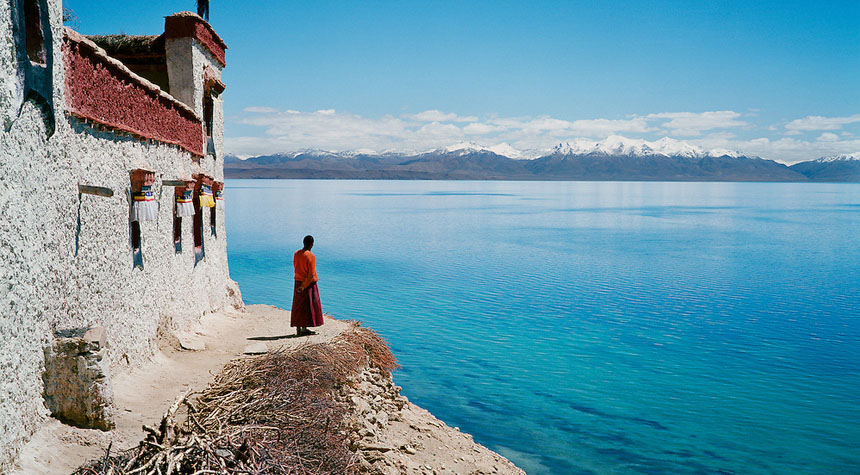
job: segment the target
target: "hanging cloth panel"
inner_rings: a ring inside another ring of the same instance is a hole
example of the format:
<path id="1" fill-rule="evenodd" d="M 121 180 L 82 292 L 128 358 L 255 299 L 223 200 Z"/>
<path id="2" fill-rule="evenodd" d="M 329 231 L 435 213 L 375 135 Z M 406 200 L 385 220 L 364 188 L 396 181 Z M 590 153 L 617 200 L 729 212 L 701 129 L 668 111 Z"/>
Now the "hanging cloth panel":
<path id="1" fill-rule="evenodd" d="M 214 191 L 214 195 L 216 204 L 216 208 L 219 210 L 224 210 L 224 195 L 222 190 Z"/>
<path id="2" fill-rule="evenodd" d="M 199 197 L 200 201 L 200 207 L 206 207 L 211 208 L 215 207 L 215 202 L 213 197 L 213 193 L 211 187 L 207 185 L 201 185 Z"/>
<path id="3" fill-rule="evenodd" d="M 193 202 L 193 194 L 192 190 L 186 190 L 180 195 L 176 195 L 176 215 L 179 217 L 192 217 L 195 213 Z"/>
<path id="4" fill-rule="evenodd" d="M 157 219 L 157 204 L 151 186 L 142 186 L 141 191 L 133 193 L 133 202 L 131 220 L 134 221 L 149 221 Z"/>

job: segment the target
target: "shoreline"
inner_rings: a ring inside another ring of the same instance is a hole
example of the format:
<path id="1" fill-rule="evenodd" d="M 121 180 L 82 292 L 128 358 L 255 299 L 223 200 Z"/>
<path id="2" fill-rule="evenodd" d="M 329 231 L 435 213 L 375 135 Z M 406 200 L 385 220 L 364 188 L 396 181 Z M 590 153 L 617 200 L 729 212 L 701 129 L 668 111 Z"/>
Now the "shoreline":
<path id="1" fill-rule="evenodd" d="M 326 181 L 437 181 L 465 182 L 474 181 L 499 182 L 603 182 L 610 183 L 614 182 L 625 183 L 743 183 L 766 184 L 859 184 L 860 180 L 734 180 L 694 179 L 689 178 L 681 179 L 654 179 L 632 178 L 628 179 L 612 178 L 542 177 L 538 178 L 518 177 L 483 178 L 467 177 L 436 177 L 420 178 L 398 177 L 391 178 L 383 177 L 367 177 L 357 176 L 351 177 L 317 176 L 304 175 L 300 176 L 236 176 L 236 174 L 225 174 L 225 180 L 303 180 Z"/>
<path id="2" fill-rule="evenodd" d="M 116 412 L 116 428 L 110 431 L 75 428 L 48 417 L 20 452 L 12 474 L 53 473 L 70 473 L 86 462 L 102 457 L 110 444 L 114 452 L 135 446 L 145 436 L 141 425 L 155 425 L 178 395 L 191 390 L 202 390 L 228 362 L 246 356 L 249 345 L 265 346 L 268 351 L 276 348 L 293 349 L 306 344 L 327 342 L 351 327 L 351 322 L 328 317 L 314 337 L 296 337 L 289 326 L 289 312 L 269 305 L 249 305 L 245 311 L 228 310 L 204 315 L 192 331 L 160 338 L 158 351 L 145 363 L 113 377 Z M 360 453 L 365 473 L 413 473 L 417 474 L 466 473 L 474 474 L 525 473 L 502 456 L 473 441 L 471 436 L 448 426 L 401 395 L 389 376 L 367 369 L 359 375 L 357 389 L 347 397 L 355 432 L 353 443 Z"/>

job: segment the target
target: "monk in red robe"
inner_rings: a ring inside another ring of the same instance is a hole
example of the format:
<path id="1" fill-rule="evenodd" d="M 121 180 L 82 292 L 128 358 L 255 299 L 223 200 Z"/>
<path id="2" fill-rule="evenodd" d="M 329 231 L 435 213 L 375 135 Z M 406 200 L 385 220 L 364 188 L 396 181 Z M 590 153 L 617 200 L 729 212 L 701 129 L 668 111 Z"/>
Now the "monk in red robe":
<path id="1" fill-rule="evenodd" d="M 304 237 L 303 248 L 295 252 L 293 260 L 295 272 L 295 283 L 291 313 L 291 327 L 297 327 L 297 336 L 304 336 L 317 334 L 307 328 L 323 325 L 324 321 L 317 284 L 318 278 L 316 271 L 316 257 L 311 251 L 314 244 L 314 238 L 309 235 Z"/>

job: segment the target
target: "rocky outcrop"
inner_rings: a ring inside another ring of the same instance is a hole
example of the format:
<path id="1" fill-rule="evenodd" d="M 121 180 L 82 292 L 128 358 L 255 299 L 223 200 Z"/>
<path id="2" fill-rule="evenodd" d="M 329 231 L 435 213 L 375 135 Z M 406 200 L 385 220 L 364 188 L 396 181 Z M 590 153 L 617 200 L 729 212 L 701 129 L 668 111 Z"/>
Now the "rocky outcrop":
<path id="1" fill-rule="evenodd" d="M 479 475 L 490 474 L 521 474 L 525 473 L 504 457 L 475 442 L 470 435 L 448 426 L 423 409 L 413 404 L 400 393 L 401 388 L 395 385 L 390 374 L 377 368 L 367 368 L 359 374 L 351 387 L 341 395 L 342 401 L 351 408 L 349 439 L 353 449 L 359 452 L 360 471 L 364 473 L 392 475 L 399 474 L 420 474 L 424 475 L 459 474 Z"/>
<path id="2" fill-rule="evenodd" d="M 238 283 L 233 280 L 228 278 L 226 281 L 227 304 L 233 308 L 234 310 L 243 311 L 245 310 L 245 306 Z"/>

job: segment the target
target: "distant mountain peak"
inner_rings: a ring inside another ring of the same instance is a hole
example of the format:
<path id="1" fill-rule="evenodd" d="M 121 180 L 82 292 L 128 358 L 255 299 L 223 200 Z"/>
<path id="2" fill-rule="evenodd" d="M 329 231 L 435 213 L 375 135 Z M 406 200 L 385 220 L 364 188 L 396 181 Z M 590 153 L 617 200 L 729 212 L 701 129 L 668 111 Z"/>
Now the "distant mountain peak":
<path id="1" fill-rule="evenodd" d="M 467 152 L 482 151 L 486 151 L 489 149 L 481 145 L 476 142 L 472 141 L 462 141 L 452 145 L 441 148 L 447 153 L 463 151 Z"/>
<path id="2" fill-rule="evenodd" d="M 432 150 L 426 153 L 441 153 L 465 155 L 471 153 L 489 152 L 498 155 L 514 159 L 520 159 L 530 155 L 526 154 L 507 143 L 502 143 L 492 146 L 486 146 L 473 141 L 462 141 L 458 143 L 438 149 Z"/>
<path id="3" fill-rule="evenodd" d="M 860 161 L 860 152 L 854 152 L 856 153 L 841 154 L 830 156 L 821 157 L 813 161 L 823 163 L 831 162 L 852 161 Z"/>
<path id="4" fill-rule="evenodd" d="M 740 152 L 723 149 L 717 149 L 705 151 L 694 145 L 667 137 L 654 141 L 649 141 L 641 139 L 633 139 L 617 135 L 612 135 L 600 141 L 593 141 L 586 139 L 578 139 L 561 143 L 552 149 L 551 154 L 564 156 L 577 155 L 636 156 L 634 157 L 658 156 L 696 158 L 729 156 L 735 158 L 743 156 Z"/>

